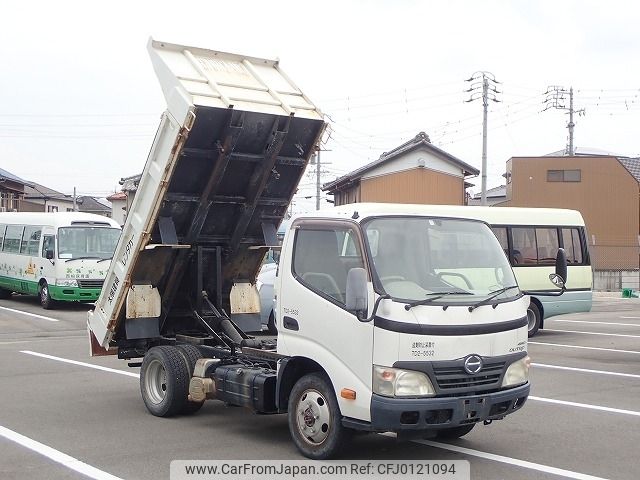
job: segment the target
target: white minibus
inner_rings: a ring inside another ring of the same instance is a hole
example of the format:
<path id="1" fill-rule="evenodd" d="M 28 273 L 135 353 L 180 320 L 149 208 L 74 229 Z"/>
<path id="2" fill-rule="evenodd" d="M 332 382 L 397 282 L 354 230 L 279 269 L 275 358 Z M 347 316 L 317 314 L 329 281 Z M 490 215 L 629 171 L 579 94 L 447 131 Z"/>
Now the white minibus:
<path id="1" fill-rule="evenodd" d="M 46 309 L 53 308 L 58 301 L 95 301 L 99 295 L 121 231 L 118 223 L 104 216 L 78 212 L 8 212 L 0 214 L 0 298 L 9 298 L 13 292 L 24 294 L 39 295 L 41 306 Z"/>
<path id="2" fill-rule="evenodd" d="M 524 291 L 554 291 L 549 286 L 549 274 L 554 272 L 557 249 L 564 248 L 567 257 L 568 275 L 565 293 L 559 297 L 531 295 L 528 313 L 528 328 L 530 337 L 536 334 L 539 329 L 544 327 L 544 319 L 557 315 L 590 311 L 592 304 L 592 289 L 593 281 L 591 264 L 588 250 L 585 223 L 580 213 L 574 210 L 546 208 L 493 207 L 468 206 L 469 217 L 485 221 L 489 224 L 500 243 L 512 266 L 520 289 Z"/>

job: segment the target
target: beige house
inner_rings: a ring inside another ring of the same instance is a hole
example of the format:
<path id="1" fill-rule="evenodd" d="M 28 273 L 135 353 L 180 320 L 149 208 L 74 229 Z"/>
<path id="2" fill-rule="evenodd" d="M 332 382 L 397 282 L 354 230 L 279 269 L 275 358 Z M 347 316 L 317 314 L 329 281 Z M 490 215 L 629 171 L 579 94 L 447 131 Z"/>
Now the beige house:
<path id="1" fill-rule="evenodd" d="M 612 155 L 585 154 L 570 156 L 514 157 L 508 160 L 506 166 L 506 201 L 500 206 L 566 208 L 580 211 L 585 220 L 592 263 L 595 270 L 609 272 L 603 276 L 617 275 L 620 284 L 625 282 L 624 275 L 632 277 L 637 285 L 639 264 L 640 206 L 640 158 L 621 157 Z"/>
<path id="2" fill-rule="evenodd" d="M 415 138 L 384 154 L 377 160 L 324 185 L 322 190 L 334 196 L 335 205 L 364 202 L 437 204 L 466 205 L 466 177 L 479 175 L 479 170 L 467 164 L 461 160 L 431 144 L 429 137 L 422 131 Z"/>

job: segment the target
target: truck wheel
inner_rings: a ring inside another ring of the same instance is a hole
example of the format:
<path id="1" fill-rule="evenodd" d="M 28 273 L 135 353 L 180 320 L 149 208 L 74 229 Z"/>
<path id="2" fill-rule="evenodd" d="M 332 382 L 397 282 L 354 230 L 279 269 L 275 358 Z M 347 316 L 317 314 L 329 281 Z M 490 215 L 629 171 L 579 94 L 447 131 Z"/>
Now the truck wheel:
<path id="1" fill-rule="evenodd" d="M 198 359 L 202 358 L 202 355 L 198 348 L 193 345 L 190 345 L 178 345 L 177 348 L 183 356 L 188 368 L 189 376 L 189 380 L 193 375 L 195 365 Z M 204 405 L 204 400 L 200 402 L 189 401 L 187 396 L 187 401 L 184 407 L 180 413 L 184 415 L 190 415 L 196 413 Z"/>
<path id="2" fill-rule="evenodd" d="M 268 321 L 267 328 L 269 334 L 273 335 L 277 335 L 278 331 L 275 322 L 275 316 L 273 311 L 271 311 Z"/>
<path id="3" fill-rule="evenodd" d="M 189 369 L 183 355 L 177 347 L 169 346 L 158 346 L 148 350 L 144 357 L 140 374 L 140 387 L 143 400 L 149 412 L 156 416 L 169 417 L 181 412 L 187 402 L 189 379 Z"/>
<path id="4" fill-rule="evenodd" d="M 49 291 L 48 285 L 46 281 L 43 281 L 39 287 L 39 297 L 40 303 L 43 308 L 47 310 L 54 309 L 56 302 L 51 297 Z"/>
<path id="5" fill-rule="evenodd" d="M 290 394 L 288 406 L 288 421 L 290 433 L 295 444 L 302 454 L 309 458 L 318 460 L 330 458 L 339 451 L 347 435 L 346 429 L 342 426 L 340 410 L 331 384 L 325 375 L 316 373 L 303 376 L 294 386 Z"/>
<path id="6" fill-rule="evenodd" d="M 538 331 L 540 327 L 541 321 L 541 313 L 539 307 L 531 300 L 529 306 L 527 310 L 528 330 L 528 337 L 533 337 Z"/>
<path id="7" fill-rule="evenodd" d="M 463 425 L 451 428 L 444 429 L 437 431 L 437 437 L 443 439 L 454 439 L 459 438 L 467 434 L 472 431 L 476 424 L 469 424 L 467 425 Z"/>

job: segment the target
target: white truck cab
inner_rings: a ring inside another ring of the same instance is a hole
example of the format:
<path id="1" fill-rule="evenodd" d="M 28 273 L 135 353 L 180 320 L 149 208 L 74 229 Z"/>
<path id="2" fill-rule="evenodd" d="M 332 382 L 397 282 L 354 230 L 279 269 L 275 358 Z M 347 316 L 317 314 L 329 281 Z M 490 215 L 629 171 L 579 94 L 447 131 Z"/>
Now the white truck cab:
<path id="1" fill-rule="evenodd" d="M 414 432 L 425 436 L 431 432 L 459 436 L 471 430 L 475 424 L 501 418 L 519 409 L 529 396 L 526 311 L 529 299 L 518 288 L 509 263 L 487 224 L 464 218 L 464 207 L 414 205 L 356 204 L 294 219 L 284 241 L 276 282 L 278 330 L 278 353 L 288 357 L 284 364 L 286 370 L 297 362 L 318 364 L 331 381 L 344 426 L 374 431 Z"/>

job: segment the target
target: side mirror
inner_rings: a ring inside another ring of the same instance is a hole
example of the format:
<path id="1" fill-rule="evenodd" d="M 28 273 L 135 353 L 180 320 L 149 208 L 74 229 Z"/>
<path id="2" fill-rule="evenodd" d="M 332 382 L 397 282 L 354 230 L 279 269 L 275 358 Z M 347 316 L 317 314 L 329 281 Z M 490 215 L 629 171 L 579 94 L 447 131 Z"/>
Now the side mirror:
<path id="1" fill-rule="evenodd" d="M 351 268 L 348 273 L 346 287 L 346 309 L 349 311 L 355 312 L 359 319 L 366 317 L 368 306 L 367 273 L 364 268 Z"/>
<path id="2" fill-rule="evenodd" d="M 551 274 L 549 277 L 550 280 L 556 287 L 564 289 L 567 279 L 567 260 L 565 251 L 561 248 L 559 248 L 557 253 L 555 267 L 555 273 Z"/>
<path id="3" fill-rule="evenodd" d="M 46 249 L 45 255 L 46 259 L 52 260 L 54 257 L 54 251 L 50 249 L 48 249 L 47 251 Z"/>

